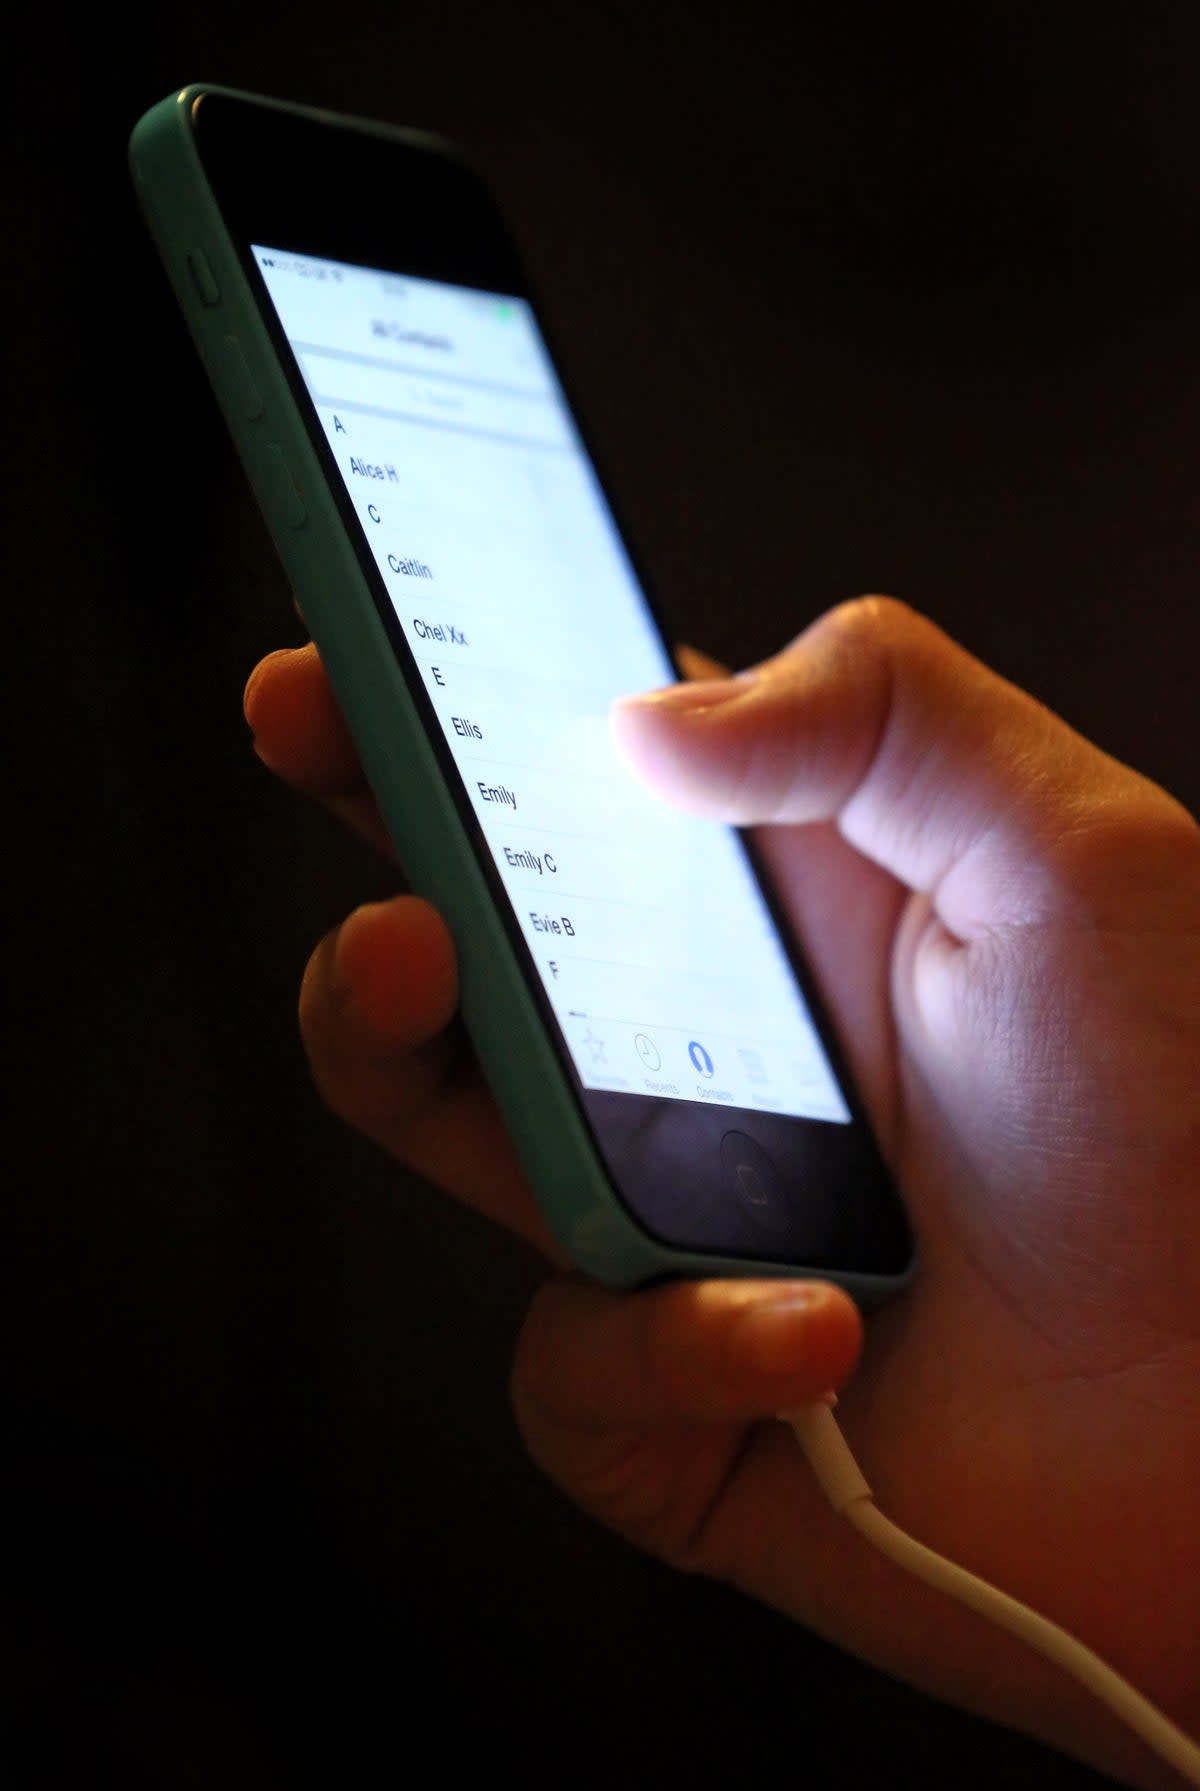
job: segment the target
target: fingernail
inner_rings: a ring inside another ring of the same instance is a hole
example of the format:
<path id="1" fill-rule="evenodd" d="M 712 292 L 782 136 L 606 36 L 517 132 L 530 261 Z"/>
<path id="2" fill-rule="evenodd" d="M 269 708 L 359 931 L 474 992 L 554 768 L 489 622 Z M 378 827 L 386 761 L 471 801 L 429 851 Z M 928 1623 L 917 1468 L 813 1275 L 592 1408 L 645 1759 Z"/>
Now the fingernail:
<path id="1" fill-rule="evenodd" d="M 261 661 L 252 671 L 247 680 L 244 687 L 242 701 L 243 717 L 252 734 L 254 732 L 249 713 L 255 691 L 261 680 L 262 666 Z"/>
<path id="2" fill-rule="evenodd" d="M 635 694 L 617 699 L 614 707 L 675 712 L 694 712 L 727 704 L 748 694 L 756 680 L 755 672 L 743 672 L 727 679 L 680 682 L 651 692 Z"/>
<path id="3" fill-rule="evenodd" d="M 688 642 L 679 642 L 672 653 L 681 677 L 695 682 L 725 679 L 731 675 L 728 666 Z"/>
<path id="4" fill-rule="evenodd" d="M 358 959 L 362 956 L 361 945 L 356 952 L 355 942 L 365 925 L 369 935 L 374 929 L 377 915 L 390 905 L 386 900 L 361 903 L 346 916 L 336 934 L 330 967 L 331 982 L 340 990 L 349 995 L 354 985 L 362 980 Z"/>
<path id="5" fill-rule="evenodd" d="M 265 655 L 254 667 L 248 677 L 243 690 L 243 714 L 250 726 L 248 711 L 255 691 L 270 667 L 282 659 L 290 657 L 295 649 L 282 648 L 274 650 Z"/>
<path id="6" fill-rule="evenodd" d="M 767 1373 L 786 1373 L 804 1361 L 806 1340 L 812 1316 L 830 1297 L 828 1286 L 822 1283 L 789 1285 L 756 1301 L 742 1312 L 738 1329 L 738 1345 L 759 1371 Z"/>
<path id="7" fill-rule="evenodd" d="M 344 918 L 335 935 L 327 963 L 327 989 L 330 996 L 344 1012 L 361 1016 L 366 981 L 363 970 L 361 945 L 357 941 L 363 921 L 370 930 L 372 913 L 382 904 L 368 902 L 353 910 Z"/>

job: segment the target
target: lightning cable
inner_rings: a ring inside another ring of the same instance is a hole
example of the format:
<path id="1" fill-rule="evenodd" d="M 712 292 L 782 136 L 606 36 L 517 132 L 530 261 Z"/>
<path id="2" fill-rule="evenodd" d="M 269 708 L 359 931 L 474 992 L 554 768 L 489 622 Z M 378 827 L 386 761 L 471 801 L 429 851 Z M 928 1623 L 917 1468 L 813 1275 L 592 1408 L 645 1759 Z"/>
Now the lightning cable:
<path id="1" fill-rule="evenodd" d="M 833 1415 L 829 1400 L 779 1415 L 791 1426 L 821 1487 L 835 1511 L 856 1527 L 875 1547 L 908 1572 L 963 1603 L 1059 1665 L 1126 1723 L 1148 1746 L 1191 1784 L 1200 1788 L 1200 1747 L 1112 1668 L 1069 1633 L 975 1575 L 949 1561 L 902 1531 L 877 1509 L 870 1489 Z"/>

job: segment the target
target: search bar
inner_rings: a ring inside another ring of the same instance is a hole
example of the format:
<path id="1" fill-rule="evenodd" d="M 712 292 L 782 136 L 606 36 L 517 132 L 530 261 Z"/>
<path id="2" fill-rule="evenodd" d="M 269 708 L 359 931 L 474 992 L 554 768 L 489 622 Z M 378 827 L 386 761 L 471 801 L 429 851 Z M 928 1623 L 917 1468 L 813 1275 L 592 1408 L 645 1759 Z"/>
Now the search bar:
<path id="1" fill-rule="evenodd" d="M 447 377 L 373 358 L 343 355 L 299 346 L 295 351 L 314 404 L 358 411 L 388 419 L 521 443 L 527 446 L 558 450 L 573 446 L 562 409 L 553 393 Z"/>

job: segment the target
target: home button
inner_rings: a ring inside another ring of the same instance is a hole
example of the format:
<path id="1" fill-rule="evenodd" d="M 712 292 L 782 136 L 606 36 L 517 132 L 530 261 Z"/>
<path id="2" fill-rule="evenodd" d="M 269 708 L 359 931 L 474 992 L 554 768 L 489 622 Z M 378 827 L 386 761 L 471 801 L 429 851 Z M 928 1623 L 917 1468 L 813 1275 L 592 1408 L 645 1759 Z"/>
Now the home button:
<path id="1" fill-rule="evenodd" d="M 792 1221 L 791 1208 L 779 1174 L 771 1157 L 749 1134 L 731 1130 L 721 1139 L 720 1154 L 724 1183 L 732 1193 L 740 1210 L 758 1229 L 778 1236 L 788 1231 Z"/>

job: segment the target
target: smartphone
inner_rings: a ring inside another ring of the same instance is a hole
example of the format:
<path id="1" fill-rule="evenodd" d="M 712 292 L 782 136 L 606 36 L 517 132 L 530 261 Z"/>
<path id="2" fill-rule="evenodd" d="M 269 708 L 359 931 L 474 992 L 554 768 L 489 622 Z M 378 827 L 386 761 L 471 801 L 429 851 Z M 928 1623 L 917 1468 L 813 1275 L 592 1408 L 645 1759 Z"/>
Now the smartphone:
<path id="1" fill-rule="evenodd" d="M 428 136 L 212 86 L 190 86 L 152 108 L 134 128 L 129 157 L 141 203 L 411 886 L 439 906 L 457 943 L 464 1019 L 544 1217 L 572 1262 L 607 1285 L 630 1287 L 671 1277 L 821 1275 L 871 1304 L 899 1288 L 913 1270 L 912 1234 L 831 1028 L 742 834 L 674 811 L 642 790 L 612 751 L 607 717 L 613 699 L 675 678 L 657 611 L 588 448 L 514 245 L 485 183 L 456 148 Z"/>

